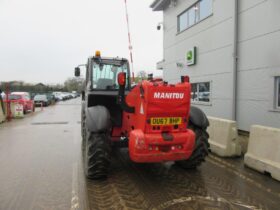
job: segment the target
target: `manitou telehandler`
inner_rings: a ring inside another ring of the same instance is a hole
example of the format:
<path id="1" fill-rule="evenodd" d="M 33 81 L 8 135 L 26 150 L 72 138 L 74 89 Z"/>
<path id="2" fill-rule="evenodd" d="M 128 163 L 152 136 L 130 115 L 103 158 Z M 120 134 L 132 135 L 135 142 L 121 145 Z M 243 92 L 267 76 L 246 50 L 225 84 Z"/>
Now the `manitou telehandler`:
<path id="1" fill-rule="evenodd" d="M 190 105 L 191 93 L 191 87 L 188 76 L 182 76 L 181 81 L 177 84 L 170 84 L 160 79 L 149 78 L 149 80 L 142 81 L 132 87 L 128 60 L 121 58 L 113 58 L 101 57 L 100 52 L 98 50 L 94 56 L 89 58 L 86 67 L 86 73 L 85 88 L 82 94 L 82 122 L 81 120 L 84 152 L 84 165 L 85 173 L 88 178 L 96 179 L 106 177 L 108 173 L 108 169 L 110 165 L 112 146 L 116 144 L 127 146 L 131 160 L 138 163 L 150 163 L 172 161 L 184 168 L 194 168 L 200 164 L 204 160 L 208 153 L 209 146 L 208 141 L 208 135 L 206 130 L 209 125 L 206 115 L 199 109 Z M 75 67 L 75 76 L 80 76 L 80 67 Z"/>

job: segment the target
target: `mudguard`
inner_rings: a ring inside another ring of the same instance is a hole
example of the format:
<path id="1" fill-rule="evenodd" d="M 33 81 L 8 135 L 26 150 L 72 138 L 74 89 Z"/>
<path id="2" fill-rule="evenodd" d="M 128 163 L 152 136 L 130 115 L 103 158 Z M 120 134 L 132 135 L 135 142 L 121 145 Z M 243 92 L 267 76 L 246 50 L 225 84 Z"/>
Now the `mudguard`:
<path id="1" fill-rule="evenodd" d="M 190 113 L 190 119 L 189 119 L 191 123 L 200 128 L 205 129 L 209 126 L 209 122 L 207 117 L 203 111 L 197 107 L 191 106 Z"/>
<path id="2" fill-rule="evenodd" d="M 92 106 L 94 107 L 90 107 L 86 108 L 86 125 L 89 131 L 92 132 L 98 133 L 107 131 L 110 127 L 111 125 L 110 114 L 106 107 L 102 106 Z"/>

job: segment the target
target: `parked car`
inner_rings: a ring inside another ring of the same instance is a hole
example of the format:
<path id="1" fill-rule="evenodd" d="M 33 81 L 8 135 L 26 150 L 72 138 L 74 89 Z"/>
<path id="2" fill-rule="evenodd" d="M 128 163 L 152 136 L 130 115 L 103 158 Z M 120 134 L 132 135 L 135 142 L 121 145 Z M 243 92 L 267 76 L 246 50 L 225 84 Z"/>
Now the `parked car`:
<path id="1" fill-rule="evenodd" d="M 49 101 L 47 95 L 43 94 L 37 94 L 39 95 L 35 95 L 34 100 L 35 106 L 43 106 L 41 105 L 45 106 L 49 106 L 50 104 L 50 99 Z"/>
<path id="2" fill-rule="evenodd" d="M 51 94 L 53 94 L 57 102 L 58 101 L 63 101 L 63 97 L 61 92 L 54 92 Z"/>
<path id="3" fill-rule="evenodd" d="M 54 95 L 57 101 L 63 101 L 71 99 L 78 97 L 78 94 L 77 93 L 73 93 L 72 91 L 72 93 L 68 92 L 53 92 L 52 94 Z"/>
<path id="4" fill-rule="evenodd" d="M 23 111 L 25 115 L 28 111 L 34 112 L 35 111 L 35 107 L 34 102 L 31 98 L 29 93 L 27 92 L 13 92 L 9 95 L 8 96 L 8 100 L 13 103 L 18 103 L 22 105 L 23 107 Z M 4 102 L 7 102 L 7 98 L 5 95 Z"/>
<path id="5" fill-rule="evenodd" d="M 70 99 L 74 97 L 69 93 L 67 92 L 63 92 L 63 97 L 64 95 L 65 100 L 69 100 Z"/>
<path id="6" fill-rule="evenodd" d="M 71 93 L 75 99 L 76 98 L 79 97 L 79 93 L 76 91 L 72 91 L 72 93 Z"/>
<path id="7" fill-rule="evenodd" d="M 50 104 L 55 104 L 56 100 L 57 101 L 54 95 L 50 93 L 48 94 L 46 94 Z"/>

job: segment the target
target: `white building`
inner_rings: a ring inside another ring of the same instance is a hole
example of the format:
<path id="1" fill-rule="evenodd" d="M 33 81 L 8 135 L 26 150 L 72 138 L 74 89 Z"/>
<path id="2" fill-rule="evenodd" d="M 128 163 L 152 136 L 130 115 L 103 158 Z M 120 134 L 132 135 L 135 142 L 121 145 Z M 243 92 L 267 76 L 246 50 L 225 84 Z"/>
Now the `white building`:
<path id="1" fill-rule="evenodd" d="M 171 82 L 179 81 L 181 75 L 189 75 L 192 85 L 192 103 L 201 108 L 210 116 L 236 120 L 240 130 L 249 131 L 250 125 L 255 124 L 280 128 L 280 0 L 155 0 L 150 7 L 155 11 L 163 11 L 163 21 L 160 25 L 163 31 L 164 41 L 163 45 L 164 51 L 164 60 L 158 63 L 158 68 L 163 69 L 164 80 Z"/>

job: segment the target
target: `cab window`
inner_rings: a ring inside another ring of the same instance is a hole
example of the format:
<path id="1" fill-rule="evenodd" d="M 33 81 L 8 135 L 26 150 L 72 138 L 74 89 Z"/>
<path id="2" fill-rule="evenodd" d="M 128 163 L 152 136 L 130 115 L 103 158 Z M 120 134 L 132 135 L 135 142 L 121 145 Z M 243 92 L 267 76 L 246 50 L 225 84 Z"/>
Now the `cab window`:
<path id="1" fill-rule="evenodd" d="M 128 86 L 128 66 L 126 62 L 125 63 L 107 60 L 103 60 L 100 62 L 93 62 L 92 69 L 92 87 L 93 89 L 104 90 L 118 90 L 119 86 L 117 80 L 118 74 L 122 72 L 125 72 L 127 76 L 126 89 Z"/>

